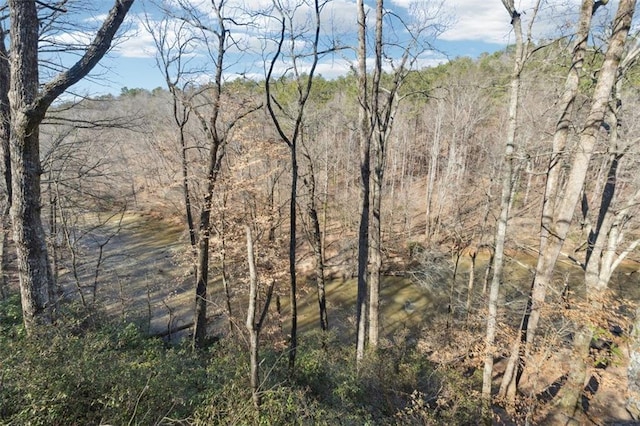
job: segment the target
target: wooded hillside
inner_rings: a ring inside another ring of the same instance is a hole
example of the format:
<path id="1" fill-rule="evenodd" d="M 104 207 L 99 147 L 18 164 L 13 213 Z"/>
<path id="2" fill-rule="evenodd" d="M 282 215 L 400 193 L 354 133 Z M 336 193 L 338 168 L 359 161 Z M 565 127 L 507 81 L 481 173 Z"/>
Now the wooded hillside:
<path id="1" fill-rule="evenodd" d="M 395 17 L 376 1 L 375 8 L 358 1 L 359 31 L 352 72 L 336 79 L 324 79 L 315 68 L 321 55 L 340 54 L 341 47 L 324 48 L 321 42 L 323 2 L 305 2 L 306 25 L 296 25 L 299 9 L 271 8 L 269 17 L 282 26 L 270 28 L 274 52 L 264 53 L 264 78 L 224 78 L 231 47 L 238 48 L 227 26 L 238 25 L 224 1 L 214 2 L 209 15 L 185 2 L 164 5 L 167 18 L 182 13 L 179 30 L 168 20 L 145 23 L 157 47 L 158 69 L 167 85 L 151 90 L 124 87 L 120 94 L 85 98 L 79 101 L 54 100 L 71 84 L 84 76 L 73 67 L 38 88 L 17 71 L 28 68 L 8 53 L 3 37 L 0 73 L 4 167 L 0 356 L 7 360 L 2 367 L 0 418 L 11 424 L 595 424 L 640 420 L 640 341 L 633 325 L 640 297 L 640 49 L 632 21 L 636 1 L 584 1 L 569 35 L 546 41 L 531 36 L 541 1 L 529 12 L 526 22 L 512 0 L 503 0 L 516 44 L 493 54 L 455 58 L 436 67 L 418 68 L 418 57 L 430 48 L 423 38 L 437 37 L 441 29 L 434 21 L 405 27 L 415 37 L 395 46 L 391 24 Z M 189 66 L 192 40 L 206 40 L 214 72 L 207 83 L 194 81 Z M 43 7 L 24 10 L 14 1 L 5 6 L 12 12 L 9 53 L 18 52 L 21 13 L 34 13 L 44 23 Z M 118 1 L 104 25 L 95 46 L 106 48 L 127 11 Z M 96 62 L 102 57 L 89 47 L 85 56 Z M 37 64 L 37 40 L 29 42 Z"/>

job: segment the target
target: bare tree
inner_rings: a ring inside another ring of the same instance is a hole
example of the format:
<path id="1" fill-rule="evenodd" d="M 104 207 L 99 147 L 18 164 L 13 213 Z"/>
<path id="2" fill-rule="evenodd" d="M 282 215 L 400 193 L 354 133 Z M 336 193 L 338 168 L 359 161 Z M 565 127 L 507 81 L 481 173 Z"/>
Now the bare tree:
<path id="1" fill-rule="evenodd" d="M 399 22 L 409 36 L 409 41 L 402 47 L 399 59 L 392 61 L 388 49 L 399 47 L 384 41 L 384 19 L 394 17 L 384 9 L 384 0 L 377 0 L 376 4 L 375 25 L 373 34 L 374 62 L 370 83 L 367 68 L 367 52 L 368 32 L 364 2 L 358 2 L 358 61 L 357 70 L 360 111 L 358 134 L 361 154 L 360 165 L 362 190 L 358 255 L 358 274 L 357 323 L 358 330 L 356 357 L 358 361 L 363 357 L 365 339 L 373 349 L 377 347 L 379 338 L 379 305 L 382 262 L 382 205 L 384 174 L 389 140 L 393 126 L 393 119 L 398 107 L 399 91 L 417 59 L 429 46 L 427 39 L 436 37 L 444 28 L 444 18 L 441 14 L 442 2 L 430 8 L 414 9 L 414 22 Z M 383 65 L 386 60 L 390 66 L 389 85 L 383 85 Z M 368 339 L 364 338 L 367 319 L 365 316 L 367 293 L 368 297 Z"/>
<path id="2" fill-rule="evenodd" d="M 188 163 L 187 128 L 191 113 L 191 103 L 186 89 L 191 83 L 188 77 L 189 70 L 185 69 L 186 58 L 193 50 L 197 41 L 188 29 L 188 24 L 183 21 L 176 22 L 166 15 L 160 23 L 152 23 L 148 16 L 145 21 L 146 29 L 153 37 L 157 53 L 156 62 L 159 69 L 163 74 L 164 80 L 171 95 L 172 117 L 177 130 L 177 138 L 180 151 L 182 186 L 185 216 L 189 235 L 189 241 L 195 253 L 197 243 L 197 232 L 193 217 L 192 196 L 189 183 L 190 177 Z"/>
<path id="3" fill-rule="evenodd" d="M 634 36 L 627 44 L 631 46 L 625 53 L 615 75 L 616 82 L 613 87 L 606 115 L 602 125 L 607 131 L 605 142 L 608 153 L 606 172 L 602 174 L 604 184 L 596 187 L 601 189 L 599 195 L 599 203 L 594 210 L 590 207 L 587 185 L 583 186 L 581 208 L 583 225 L 587 234 L 585 260 L 579 264 L 584 271 L 587 305 L 578 305 L 582 311 L 577 324 L 574 340 L 574 356 L 567 382 L 560 391 L 556 403 L 557 411 L 555 419 L 561 421 L 565 418 L 571 418 L 579 408 L 580 400 L 589 369 L 589 352 L 595 328 L 608 328 L 609 324 L 602 324 L 606 314 L 607 291 L 612 274 L 621 263 L 640 243 L 640 239 L 636 238 L 621 249 L 632 217 L 637 210 L 640 199 L 640 187 L 637 179 L 631 180 L 629 187 L 635 183 L 635 189 L 625 197 L 621 193 L 620 180 L 625 166 L 624 161 L 629 151 L 639 140 L 627 141 L 621 116 L 623 104 L 622 97 L 622 86 L 627 72 L 636 62 L 640 53 L 637 40 Z"/>
<path id="4" fill-rule="evenodd" d="M 249 302 L 247 312 L 246 326 L 250 337 L 249 341 L 250 345 L 250 380 L 254 405 L 255 409 L 259 409 L 261 401 L 259 389 L 260 385 L 259 370 L 259 335 L 264 323 L 272 297 L 275 281 L 272 281 L 267 291 L 266 298 L 259 318 L 257 318 L 258 302 L 258 278 L 254 253 L 254 241 L 251 228 L 246 226 L 247 249 L 249 270 Z"/>
<path id="5" fill-rule="evenodd" d="M 315 270 L 320 327 L 323 331 L 327 331 L 329 327 L 326 296 L 325 257 L 325 252 L 323 240 L 323 235 L 319 215 L 318 203 L 317 174 L 314 165 L 314 160 L 308 146 L 302 141 L 303 155 L 306 160 L 306 176 L 303 177 L 303 184 L 308 190 L 307 213 L 310 223 L 309 229 L 307 230 L 308 238 L 312 247 L 315 259 Z"/>
<path id="6" fill-rule="evenodd" d="M 570 113 L 576 98 L 580 77 L 579 73 L 591 25 L 591 18 L 594 12 L 594 3 L 589 0 L 584 0 L 581 8 L 577 38 L 574 47 L 573 66 L 566 80 L 565 89 L 560 101 L 560 115 L 554 136 L 553 148 L 546 185 L 541 224 L 540 252 L 528 305 L 522 323 L 522 341 L 524 345 L 521 351 L 519 343 L 514 346 L 510 361 L 510 366 L 504 376 L 500 393 L 514 395 L 526 361 L 530 358 L 547 290 L 551 285 L 554 268 L 568 233 L 584 184 L 596 141 L 607 111 L 611 94 L 614 87 L 635 7 L 635 0 L 622 0 L 619 4 L 613 24 L 613 29 L 607 43 L 607 49 L 590 102 L 588 114 L 582 125 L 576 148 L 566 160 L 570 168 L 564 184 L 560 182 L 560 170 L 562 165 L 559 161 L 565 151 L 571 120 Z"/>
<path id="7" fill-rule="evenodd" d="M 302 0 L 292 5 L 287 5 L 280 1 L 274 0 L 273 5 L 274 13 L 272 17 L 278 22 L 278 32 L 276 36 L 276 50 L 267 65 L 265 80 L 266 104 L 268 112 L 275 126 L 279 137 L 289 148 L 291 168 L 291 183 L 289 209 L 289 277 L 290 281 L 289 292 L 291 319 L 289 349 L 289 370 L 294 370 L 297 347 L 297 290 L 296 275 L 297 213 L 298 157 L 298 146 L 303 130 L 303 123 L 305 108 L 310 96 L 316 68 L 321 54 L 319 47 L 322 9 L 326 2 Z M 296 92 L 296 104 L 291 112 L 284 111 L 273 90 L 276 65 L 284 56 L 289 61 Z M 306 13 L 309 17 L 311 37 L 305 53 L 299 50 L 305 46 L 304 42 L 298 42 L 301 36 L 298 32 L 295 18 Z M 310 58 L 307 74 L 302 72 L 301 64 L 306 58 Z"/>
<path id="8" fill-rule="evenodd" d="M 104 117 L 94 120 L 96 112 L 93 108 L 95 102 L 85 101 L 67 108 L 52 109 L 41 127 L 43 196 L 46 200 L 43 204 L 48 210 L 48 249 L 52 264 L 53 282 L 57 294 L 63 294 L 64 287 L 59 281 L 59 271 L 62 265 L 71 272 L 76 292 L 85 308 L 95 304 L 99 277 L 105 248 L 120 230 L 113 232 L 107 230 L 109 222 L 116 216 L 120 216 L 120 222 L 127 209 L 127 199 L 132 195 L 113 187 L 112 182 L 118 181 L 116 168 L 105 153 L 116 147 L 120 141 L 105 142 L 112 134 L 108 128 L 126 129 L 128 122 L 118 117 Z M 89 256 L 94 254 L 84 250 L 88 246 L 96 249 L 95 267 L 92 274 L 85 274 Z M 118 211 L 102 219 L 99 213 L 105 210 Z M 92 294 L 91 303 L 87 298 L 87 290 Z M 109 235 L 99 235 L 104 231 Z M 111 194 L 120 194 L 117 198 Z M 92 217 L 88 217 L 93 213 L 98 213 Z"/>
<path id="9" fill-rule="evenodd" d="M 40 24 L 36 1 L 12 0 L 8 2 L 10 19 L 10 35 L 11 43 L 9 64 L 10 70 L 9 96 L 11 121 L 10 149 L 11 153 L 12 193 L 11 215 L 14 237 L 17 247 L 21 294 L 25 326 L 30 333 L 37 324 L 52 323 L 53 277 L 47 251 L 45 233 L 41 222 L 39 135 L 39 127 L 49 107 L 63 92 L 86 76 L 107 52 L 116 33 L 134 0 L 117 0 L 95 37 L 79 59 L 72 67 L 61 72 L 40 88 L 39 74 L 38 47 Z"/>
<path id="10" fill-rule="evenodd" d="M 503 0 L 504 5 L 510 16 L 516 40 L 513 68 L 511 76 L 508 111 L 508 126 L 502 167 L 500 213 L 497 224 L 495 237 L 492 268 L 493 272 L 489 295 L 487 324 L 485 342 L 485 353 L 482 394 L 486 406 L 490 405 L 493 365 L 493 359 L 495 355 L 495 345 L 498 299 L 504 264 L 504 255 L 508 221 L 514 187 L 517 144 L 518 115 L 520 107 L 521 77 L 527 58 L 531 51 L 531 30 L 540 5 L 540 0 L 535 3 L 528 31 L 528 37 L 525 42 L 522 27 L 521 13 L 517 11 L 513 0 Z"/>
<path id="11" fill-rule="evenodd" d="M 204 12 L 188 2 L 180 0 L 176 3 L 180 11 L 178 39 L 174 41 L 168 37 L 167 21 L 154 29 L 147 25 L 154 35 L 159 53 L 159 64 L 173 98 L 174 118 L 178 131 L 178 136 L 181 153 L 184 203 L 191 244 L 197 246 L 195 265 L 196 292 L 193 347 L 202 347 L 206 340 L 208 279 L 210 258 L 209 252 L 216 183 L 226 151 L 226 146 L 235 128 L 241 120 L 262 106 L 240 99 L 235 100 L 235 106 L 231 96 L 227 96 L 224 87 L 224 74 L 228 51 L 237 45 L 228 26 L 240 25 L 234 17 L 227 16 L 230 6 L 223 0 L 211 3 L 211 11 Z M 196 116 L 200 129 L 206 141 L 206 163 L 201 208 L 197 225 L 193 219 L 191 192 L 189 188 L 189 178 L 185 129 L 190 113 Z M 213 80 L 199 88 L 192 79 L 195 73 L 202 70 L 187 69 L 187 53 L 196 48 L 200 48 L 207 52 L 213 68 Z M 171 18 L 175 12 L 167 8 L 166 12 Z M 182 26 L 182 22 L 187 24 L 188 29 Z"/>

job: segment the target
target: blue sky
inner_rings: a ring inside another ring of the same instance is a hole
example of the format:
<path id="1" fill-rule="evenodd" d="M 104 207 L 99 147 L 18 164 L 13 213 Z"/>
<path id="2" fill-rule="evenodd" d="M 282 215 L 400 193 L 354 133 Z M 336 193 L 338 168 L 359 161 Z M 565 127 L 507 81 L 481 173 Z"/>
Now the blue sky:
<path id="1" fill-rule="evenodd" d="M 500 0 L 445 0 L 436 15 L 447 22 L 447 29 L 430 40 L 437 51 L 427 50 L 420 53 L 416 66 L 422 67 L 436 64 L 458 56 L 476 57 L 483 52 L 492 52 L 502 49 L 513 40 L 509 17 Z M 122 87 L 152 89 L 159 86 L 164 88 L 164 80 L 156 65 L 156 51 L 152 37 L 145 28 L 145 20 L 153 24 L 160 21 L 161 15 L 152 1 L 138 0 L 134 5 L 127 20 L 123 41 L 115 47 L 93 74 L 93 78 L 77 84 L 71 91 L 84 95 L 119 94 Z M 269 45 L 264 43 L 264 28 L 274 24 L 266 18 L 244 18 L 255 23 L 256 27 L 248 32 L 239 28 L 234 30 L 237 37 L 254 49 L 254 53 L 235 57 L 237 62 L 228 72 L 229 78 L 234 78 L 233 74 L 240 70 L 257 79 L 263 74 L 263 60 L 258 52 L 266 50 L 269 54 Z M 353 43 L 356 24 L 356 0 L 330 0 L 322 14 L 326 23 L 325 32 L 331 31 L 345 44 Z M 542 2 L 547 3 L 564 3 L 563 9 L 554 5 L 542 7 L 535 31 L 536 37 L 542 37 L 562 26 L 570 27 L 573 12 L 568 12 L 570 7 L 576 10 L 576 0 L 566 2 Z M 328 78 L 347 73 L 351 58 L 347 53 L 323 57 L 318 67 L 318 73 Z M 415 8 L 416 2 L 408 0 L 386 0 L 385 7 L 407 21 L 424 9 Z M 92 4 L 95 10 L 81 18 L 84 22 L 99 22 L 112 4 L 112 0 L 99 0 Z M 271 4 L 271 0 L 227 0 L 228 6 L 257 11 Z M 530 15 L 534 0 L 516 0 L 516 4 L 524 13 L 525 21 Z M 210 4 L 210 0 L 190 0 L 206 17 Z M 84 29 L 74 34 L 63 34 L 78 40 L 89 40 L 90 32 Z M 440 2 L 436 0 L 427 0 L 420 3 L 428 9 L 427 14 L 432 13 Z M 207 59 L 194 48 L 192 61 L 205 63 Z M 201 69 L 200 81 L 207 80 L 207 70 Z M 368 5 L 373 7 L 373 1 L 367 0 Z M 291 3 L 295 0 L 281 0 Z M 175 4 L 178 0 L 168 0 Z"/>

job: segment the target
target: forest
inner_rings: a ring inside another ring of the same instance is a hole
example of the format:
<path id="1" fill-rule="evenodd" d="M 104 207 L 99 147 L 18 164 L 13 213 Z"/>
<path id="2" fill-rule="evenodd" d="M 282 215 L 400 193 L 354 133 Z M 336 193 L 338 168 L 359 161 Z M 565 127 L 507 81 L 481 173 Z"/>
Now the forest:
<path id="1" fill-rule="evenodd" d="M 68 96 L 122 39 L 135 0 L 117 0 L 96 20 L 90 38 L 63 37 L 81 24 L 87 2 L 10 0 L 0 3 L 0 342 L 0 423 L 9 425 L 136 424 L 172 425 L 253 424 L 577 425 L 636 424 L 640 421 L 640 139 L 640 45 L 635 0 L 533 1 L 525 8 L 513 0 L 501 0 L 503 18 L 510 26 L 512 44 L 498 52 L 452 58 L 437 65 L 422 65 L 435 40 L 455 22 L 443 1 L 415 2 L 406 16 L 395 13 L 394 2 L 353 0 L 353 35 L 332 34 L 331 0 L 266 1 L 253 8 L 234 0 L 145 2 L 146 13 L 135 15 L 153 44 L 157 71 L 166 83 L 154 89 L 123 87 L 118 94 Z M 260 31 L 259 75 L 230 72 L 252 48 L 239 34 Z M 321 60 L 347 57 L 350 71 L 335 78 L 322 77 Z"/>

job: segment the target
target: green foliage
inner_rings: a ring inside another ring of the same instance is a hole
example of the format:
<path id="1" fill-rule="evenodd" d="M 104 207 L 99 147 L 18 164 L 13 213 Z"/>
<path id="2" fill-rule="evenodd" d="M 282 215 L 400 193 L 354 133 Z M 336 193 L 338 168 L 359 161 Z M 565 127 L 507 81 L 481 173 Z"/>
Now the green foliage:
<path id="1" fill-rule="evenodd" d="M 23 324 L 22 312 L 19 294 L 12 294 L 0 301 L 0 345 L 4 346 L 5 342 L 5 339 L 17 339 L 25 336 L 25 330 Z"/>
<path id="2" fill-rule="evenodd" d="M 413 423 L 438 424 L 463 424 L 479 412 L 479 398 L 470 398 L 479 386 L 479 380 L 458 375 L 452 370 L 438 371 L 424 356 L 406 345 L 406 336 L 400 335 L 392 342 L 386 342 L 378 353 L 369 355 L 356 372 L 352 347 L 341 343 L 335 335 L 318 332 L 305 335 L 300 344 L 296 373 L 289 376 L 286 354 L 266 347 L 261 351 L 261 409 L 254 410 L 249 382 L 249 359 L 245 345 L 229 337 L 201 352 L 193 352 L 188 345 L 168 348 L 161 340 L 145 336 L 135 324 L 114 323 L 98 317 L 92 317 L 72 306 L 63 307 L 63 319 L 56 327 L 42 329 L 37 335 L 28 337 L 23 334 L 18 298 L 13 296 L 1 302 L 2 344 L 0 348 L 2 387 L 0 395 L 0 424 L 58 425 L 79 424 L 154 424 L 178 421 L 184 424 L 328 425 L 397 424 Z"/>
<path id="3" fill-rule="evenodd" d="M 124 97 L 128 96 L 133 97 L 143 94 L 149 94 L 149 91 L 145 89 L 141 88 L 129 88 L 125 86 L 121 88 L 121 91 L 120 96 L 124 96 Z"/>
<path id="4" fill-rule="evenodd" d="M 353 360 L 353 348 L 340 346 L 336 342 L 334 336 L 324 337 L 324 347 L 320 343 L 321 339 L 310 335 L 301 344 L 296 380 L 299 387 L 306 388 L 314 399 L 323 402 L 334 409 L 328 413 L 335 415 L 335 423 L 348 424 L 474 424 L 481 410 L 478 390 L 482 379 L 479 375 L 462 376 L 453 369 L 438 370 L 425 356 L 407 345 L 407 335 L 399 332 L 393 341 L 385 341 L 378 352 L 368 354 L 357 372 Z M 419 406 L 421 411 L 418 416 L 410 416 L 411 409 L 415 411 Z"/>
<path id="5" fill-rule="evenodd" d="M 610 365 L 619 366 L 624 357 L 624 355 L 620 347 L 616 341 L 616 336 L 608 329 L 600 327 L 594 327 L 592 338 L 590 345 L 590 351 L 593 358 L 593 366 L 597 368 L 605 368 Z"/>
<path id="6" fill-rule="evenodd" d="M 202 401 L 198 390 L 203 388 L 205 375 L 201 360 L 185 347 L 166 348 L 161 341 L 144 337 L 135 325 L 108 324 L 77 331 L 77 323 L 59 325 L 55 328 L 44 329 L 37 335 L 29 337 L 6 334 L 3 320 L 2 346 L 0 352 L 2 359 L 3 392 L 0 401 L 0 419 L 2 423 L 42 425 L 95 424 L 105 423 L 118 424 L 154 424 L 166 416 L 174 418 L 186 417 Z"/>

